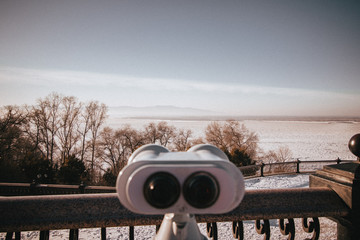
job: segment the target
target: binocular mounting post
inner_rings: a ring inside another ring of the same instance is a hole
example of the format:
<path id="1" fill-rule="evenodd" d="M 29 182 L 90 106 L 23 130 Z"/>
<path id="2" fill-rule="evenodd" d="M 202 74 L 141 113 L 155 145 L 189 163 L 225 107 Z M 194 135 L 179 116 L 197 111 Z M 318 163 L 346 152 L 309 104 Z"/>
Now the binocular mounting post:
<path id="1" fill-rule="evenodd" d="M 185 239 L 204 240 L 208 239 L 203 235 L 202 235 L 195 219 L 195 215 L 186 213 L 182 214 L 166 213 L 159 230 L 155 237 L 155 240 L 172 240 Z"/>

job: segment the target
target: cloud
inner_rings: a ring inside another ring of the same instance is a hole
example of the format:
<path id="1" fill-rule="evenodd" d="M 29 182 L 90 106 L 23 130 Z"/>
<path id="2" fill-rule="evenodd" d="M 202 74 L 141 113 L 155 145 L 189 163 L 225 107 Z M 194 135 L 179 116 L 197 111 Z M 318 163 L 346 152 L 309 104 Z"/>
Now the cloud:
<path id="1" fill-rule="evenodd" d="M 50 70 L 0 67 L 0 84 L 16 84 L 25 86 L 28 85 L 39 87 L 50 87 L 53 89 L 57 86 L 90 87 L 88 88 L 106 87 L 117 88 L 117 87 L 134 89 L 146 91 L 189 92 L 204 94 L 215 93 L 220 94 L 237 95 L 241 94 L 245 95 L 278 96 L 295 98 L 334 99 L 353 100 L 360 101 L 360 96 L 355 94 L 341 93 L 305 89 L 285 88 L 264 86 L 246 85 L 239 83 L 217 82 L 207 82 L 176 79 L 147 78 L 109 74 L 75 71 Z"/>

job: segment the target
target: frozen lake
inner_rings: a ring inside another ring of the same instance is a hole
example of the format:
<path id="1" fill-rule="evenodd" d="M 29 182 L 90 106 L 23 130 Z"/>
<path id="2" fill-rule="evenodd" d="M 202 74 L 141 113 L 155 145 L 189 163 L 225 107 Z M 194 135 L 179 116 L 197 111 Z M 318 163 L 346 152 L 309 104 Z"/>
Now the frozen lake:
<path id="1" fill-rule="evenodd" d="M 338 158 L 346 160 L 356 160 L 356 158 L 348 149 L 347 145 L 350 138 L 354 135 L 360 132 L 360 122 L 350 121 L 281 121 L 259 120 L 242 120 L 241 122 L 250 130 L 258 134 L 259 138 L 259 147 L 264 151 L 275 150 L 281 146 L 287 146 L 291 149 L 294 158 L 298 158 L 301 160 L 333 160 Z M 194 137 L 204 136 L 205 129 L 211 121 L 166 120 L 169 124 L 179 128 L 192 130 Z M 137 129 L 143 129 L 145 125 L 151 122 L 157 122 L 162 120 L 144 119 L 136 119 L 110 118 L 107 124 L 111 127 L 116 129 L 126 124 L 128 124 Z"/>

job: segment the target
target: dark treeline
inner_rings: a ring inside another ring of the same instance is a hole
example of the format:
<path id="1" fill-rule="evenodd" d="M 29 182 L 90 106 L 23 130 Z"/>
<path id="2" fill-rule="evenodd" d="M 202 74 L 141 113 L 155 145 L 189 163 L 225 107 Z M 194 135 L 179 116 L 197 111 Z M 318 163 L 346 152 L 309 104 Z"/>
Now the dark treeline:
<path id="1" fill-rule="evenodd" d="M 0 182 L 25 182 L 79 184 L 82 180 L 86 184 L 97 184 L 114 185 L 119 172 L 127 163 L 127 159 L 136 149 L 145 144 L 159 144 L 173 151 L 185 151 L 194 145 L 202 143 L 210 143 L 222 149 L 237 166 L 241 166 L 253 164 L 258 152 L 258 136 L 237 121 L 213 122 L 208 125 L 204 134 L 204 138 L 194 138 L 192 131 L 187 129 L 178 129 L 164 121 L 156 123 L 152 122 L 147 124 L 140 130 L 135 129 L 128 125 L 115 129 L 105 126 L 107 117 L 107 106 L 96 101 L 84 103 L 71 96 L 63 96 L 55 92 L 43 98 L 39 98 L 35 106 L 7 106 L 0 108 Z"/>

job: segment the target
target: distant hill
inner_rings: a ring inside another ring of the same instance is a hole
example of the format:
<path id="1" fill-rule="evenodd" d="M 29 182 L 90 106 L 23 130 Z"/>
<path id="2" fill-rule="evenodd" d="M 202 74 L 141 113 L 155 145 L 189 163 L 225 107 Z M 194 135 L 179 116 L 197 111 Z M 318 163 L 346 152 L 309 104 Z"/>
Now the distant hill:
<path id="1" fill-rule="evenodd" d="M 148 119 L 173 120 L 244 120 L 259 120 L 292 121 L 331 121 L 356 122 L 360 122 L 360 117 L 343 116 L 345 117 L 333 116 L 252 116 L 236 115 L 238 114 L 231 115 L 214 111 L 194 108 L 189 108 L 179 107 L 167 105 L 162 105 L 160 106 L 139 107 L 121 106 L 113 107 L 109 107 L 109 112 L 110 118 L 125 118 Z"/>
<path id="2" fill-rule="evenodd" d="M 109 114 L 111 117 L 132 118 L 180 118 L 180 119 L 187 118 L 202 118 L 212 116 L 220 116 L 221 114 L 213 111 L 193 108 L 187 108 L 172 106 L 163 105 L 161 106 L 137 107 L 123 106 L 113 107 L 109 107 Z"/>

